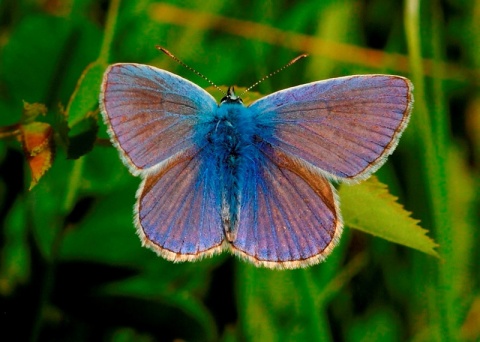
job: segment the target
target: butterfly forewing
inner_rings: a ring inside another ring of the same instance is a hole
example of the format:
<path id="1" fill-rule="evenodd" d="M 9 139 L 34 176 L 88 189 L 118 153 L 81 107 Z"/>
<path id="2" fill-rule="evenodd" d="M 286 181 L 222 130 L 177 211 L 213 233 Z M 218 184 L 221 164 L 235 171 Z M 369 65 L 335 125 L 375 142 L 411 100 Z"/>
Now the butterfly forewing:
<path id="1" fill-rule="evenodd" d="M 156 166 L 164 160 L 181 151 L 192 146 L 195 136 L 194 125 L 204 117 L 212 114 L 217 105 L 213 97 L 196 85 L 180 77 L 166 71 L 149 66 L 136 64 L 114 64 L 106 71 L 102 85 L 102 92 L 100 98 L 101 109 L 108 127 L 111 138 L 121 153 L 122 158 L 134 174 L 146 169 Z"/>
<path id="2" fill-rule="evenodd" d="M 275 127 L 273 135 L 265 138 L 271 145 L 291 155 L 299 157 L 319 168 L 332 178 L 354 179 L 364 179 L 381 166 L 395 147 L 401 134 L 407 125 L 413 100 L 411 83 L 403 77 L 384 75 L 367 75 L 344 77 L 311 83 L 276 92 L 253 103 L 250 108 L 258 113 L 258 120 L 269 123 Z"/>

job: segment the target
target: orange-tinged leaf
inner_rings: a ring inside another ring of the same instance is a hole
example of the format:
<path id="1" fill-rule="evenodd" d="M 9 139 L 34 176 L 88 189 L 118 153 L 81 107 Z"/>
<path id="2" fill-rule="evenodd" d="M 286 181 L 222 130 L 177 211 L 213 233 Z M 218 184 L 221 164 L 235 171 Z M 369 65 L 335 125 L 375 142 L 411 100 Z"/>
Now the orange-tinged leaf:
<path id="1" fill-rule="evenodd" d="M 22 136 L 22 141 L 25 152 L 30 156 L 34 156 L 44 150 L 48 144 L 51 136 L 52 130 L 50 125 L 46 123 L 39 122 L 36 122 L 21 126 Z"/>
<path id="2" fill-rule="evenodd" d="M 30 190 L 37 184 L 39 180 L 52 165 L 54 153 L 53 148 L 53 129 L 49 124 L 41 122 L 33 122 L 31 123 L 20 126 L 20 140 L 22 144 L 25 155 L 31 171 L 31 179 Z"/>
<path id="3" fill-rule="evenodd" d="M 39 103 L 29 103 L 25 101 L 24 102 L 23 117 L 22 121 L 25 123 L 32 121 L 39 115 L 46 115 L 47 111 L 47 107 L 43 104 Z"/>

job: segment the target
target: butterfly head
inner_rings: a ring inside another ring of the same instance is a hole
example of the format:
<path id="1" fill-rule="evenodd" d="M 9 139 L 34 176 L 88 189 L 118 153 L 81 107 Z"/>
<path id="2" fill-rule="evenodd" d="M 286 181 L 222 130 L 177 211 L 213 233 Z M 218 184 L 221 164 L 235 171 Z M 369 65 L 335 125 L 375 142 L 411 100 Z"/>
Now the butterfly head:
<path id="1" fill-rule="evenodd" d="M 242 104 L 243 102 L 241 98 L 236 95 L 234 91 L 234 86 L 230 87 L 229 86 L 226 96 L 222 98 L 220 104 L 229 103 L 235 103 Z"/>

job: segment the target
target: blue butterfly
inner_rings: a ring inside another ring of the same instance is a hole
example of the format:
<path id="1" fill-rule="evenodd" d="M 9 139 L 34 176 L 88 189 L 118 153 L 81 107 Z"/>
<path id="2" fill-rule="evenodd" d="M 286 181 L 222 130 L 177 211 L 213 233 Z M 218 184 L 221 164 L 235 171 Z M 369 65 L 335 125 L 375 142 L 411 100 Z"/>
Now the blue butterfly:
<path id="1" fill-rule="evenodd" d="M 343 226 L 337 193 L 328 180 L 355 182 L 367 178 L 382 165 L 393 151 L 409 120 L 413 101 L 411 81 L 403 77 L 387 75 L 362 75 L 336 78 L 301 85 L 273 93 L 246 106 L 231 87 L 218 105 L 210 94 L 195 84 L 170 72 L 146 65 L 121 63 L 112 65 L 105 71 L 100 98 L 100 107 L 112 141 L 129 170 L 142 178 L 134 210 L 137 232 L 144 244 L 166 259 L 174 261 L 192 261 L 227 250 L 258 266 L 281 269 L 303 267 L 323 261 L 338 242 Z"/>

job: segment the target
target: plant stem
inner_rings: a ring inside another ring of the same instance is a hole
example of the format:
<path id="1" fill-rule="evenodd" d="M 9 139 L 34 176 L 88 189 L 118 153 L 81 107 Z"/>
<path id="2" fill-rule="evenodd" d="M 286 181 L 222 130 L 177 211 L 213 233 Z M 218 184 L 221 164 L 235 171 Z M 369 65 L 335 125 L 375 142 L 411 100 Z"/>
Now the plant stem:
<path id="1" fill-rule="evenodd" d="M 423 176 L 431 205 L 431 210 L 430 214 L 437 239 L 441 247 L 441 254 L 445 256 L 447 261 L 436 270 L 437 289 L 432 303 L 435 308 L 439 322 L 431 322 L 432 332 L 436 326 L 439 330 L 436 335 L 446 341 L 455 340 L 452 326 L 451 307 L 445 300 L 451 288 L 451 282 L 448 261 L 452 248 L 449 237 L 452 233 L 452 223 L 448 203 L 446 164 L 447 153 L 445 141 L 439 142 L 442 137 L 446 137 L 444 119 L 439 117 L 443 113 L 436 113 L 432 116 L 429 111 L 426 100 L 426 87 L 423 68 L 420 35 L 421 31 L 420 22 L 420 0 L 407 0 L 405 10 L 405 25 L 413 82 L 415 86 L 415 109 L 412 118 L 412 124 L 415 128 L 415 139 L 418 143 L 419 156 L 422 162 Z"/>
<path id="2" fill-rule="evenodd" d="M 108 64 L 110 56 L 111 45 L 112 45 L 118 14 L 120 4 L 120 0 L 111 0 L 109 8 L 107 15 L 104 34 L 103 40 L 98 61 L 103 63 Z"/>

